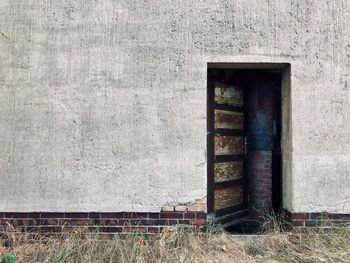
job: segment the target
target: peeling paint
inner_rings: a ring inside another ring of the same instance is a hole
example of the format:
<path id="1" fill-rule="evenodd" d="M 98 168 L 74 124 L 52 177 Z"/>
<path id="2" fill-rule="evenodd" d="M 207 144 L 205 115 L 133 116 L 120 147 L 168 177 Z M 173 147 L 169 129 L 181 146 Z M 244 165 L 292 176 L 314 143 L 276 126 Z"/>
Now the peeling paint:
<path id="1" fill-rule="evenodd" d="M 244 149 L 244 138 L 240 136 L 215 136 L 214 139 L 214 154 L 217 155 L 226 155 L 239 154 L 243 153 Z"/>
<path id="2" fill-rule="evenodd" d="M 215 119 L 215 129 L 240 129 L 242 130 L 244 126 L 244 118 L 243 114 L 244 113 L 221 110 L 217 110 L 216 108 L 214 117 Z"/>
<path id="3" fill-rule="evenodd" d="M 240 89 L 241 88 L 235 87 L 215 87 L 215 102 L 216 102 L 220 104 L 227 104 L 237 106 L 242 106 L 243 104 L 243 94 Z"/>

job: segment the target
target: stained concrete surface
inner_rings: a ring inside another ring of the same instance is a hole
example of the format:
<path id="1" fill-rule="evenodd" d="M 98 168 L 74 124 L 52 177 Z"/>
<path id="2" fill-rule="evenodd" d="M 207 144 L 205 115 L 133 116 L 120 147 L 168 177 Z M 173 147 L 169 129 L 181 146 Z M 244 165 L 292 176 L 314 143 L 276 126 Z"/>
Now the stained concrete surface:
<path id="1" fill-rule="evenodd" d="M 349 122 L 350 104 L 350 2 L 346 0 L 333 1 L 325 0 L 302 1 L 272 0 L 201 0 L 195 1 L 65 0 L 61 1 L 35 0 L 1 0 L 0 5 L 0 76 L 0 211 L 158 211 L 165 203 L 185 203 L 206 196 L 206 84 L 207 62 L 278 62 L 291 64 L 290 87 L 286 101 L 290 101 L 289 138 L 284 148 L 286 157 L 284 180 L 284 206 L 294 212 L 318 212 L 322 211 L 350 213 L 350 126 Z"/>

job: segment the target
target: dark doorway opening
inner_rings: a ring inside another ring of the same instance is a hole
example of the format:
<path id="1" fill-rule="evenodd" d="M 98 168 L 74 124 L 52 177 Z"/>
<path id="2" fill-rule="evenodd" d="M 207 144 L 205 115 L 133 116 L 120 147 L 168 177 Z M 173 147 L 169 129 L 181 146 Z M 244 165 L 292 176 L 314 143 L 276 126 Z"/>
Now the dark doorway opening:
<path id="1" fill-rule="evenodd" d="M 242 67 L 231 68 L 226 65 L 221 66 L 208 67 L 208 100 L 207 104 L 208 114 L 207 122 L 208 136 L 207 140 L 208 146 L 208 212 L 212 214 L 215 221 L 230 231 L 247 233 L 257 230 L 264 222 L 267 217 L 273 213 L 277 214 L 281 212 L 282 202 L 281 128 L 281 92 L 283 67 L 279 65 L 268 65 L 262 68 Z"/>

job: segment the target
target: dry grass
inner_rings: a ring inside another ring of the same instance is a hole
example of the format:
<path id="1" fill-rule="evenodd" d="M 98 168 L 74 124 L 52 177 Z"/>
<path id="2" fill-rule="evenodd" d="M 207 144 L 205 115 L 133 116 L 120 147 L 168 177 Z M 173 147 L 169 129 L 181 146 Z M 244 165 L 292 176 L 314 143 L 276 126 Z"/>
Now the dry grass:
<path id="1" fill-rule="evenodd" d="M 0 244 L 0 257 L 6 255 L 13 255 L 17 258 L 17 262 L 104 262 L 146 262 L 219 262 L 350 262 L 350 229 L 346 227 L 324 230 L 311 230 L 306 233 L 294 231 L 290 232 L 284 231 L 278 221 L 269 222 L 269 226 L 262 236 L 240 237 L 222 232 L 214 234 L 205 234 L 181 227 L 170 228 L 159 235 L 148 236 L 136 234 L 108 236 L 97 233 L 77 233 L 58 238 L 52 237 L 34 241 L 28 240 L 25 235 L 16 233 L 15 229 L 9 229 L 6 233 L 7 237 Z"/>

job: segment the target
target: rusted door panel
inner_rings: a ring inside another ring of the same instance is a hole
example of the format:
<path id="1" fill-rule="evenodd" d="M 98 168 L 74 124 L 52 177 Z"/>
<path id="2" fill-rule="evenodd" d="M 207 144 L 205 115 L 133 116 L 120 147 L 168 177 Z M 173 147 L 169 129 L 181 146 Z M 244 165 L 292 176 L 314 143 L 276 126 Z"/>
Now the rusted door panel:
<path id="1" fill-rule="evenodd" d="M 240 205 L 243 203 L 243 187 L 241 186 L 236 186 L 234 187 L 229 187 L 221 189 L 218 189 L 214 191 L 214 209 L 217 210 Z"/>
<path id="2" fill-rule="evenodd" d="M 220 83 L 216 83 L 215 86 L 215 97 L 214 101 L 219 104 L 226 104 L 234 106 L 243 106 L 243 90 L 239 87 L 228 86 L 228 85 Z"/>
<path id="3" fill-rule="evenodd" d="M 244 146 L 245 148 L 244 141 L 244 137 L 240 136 L 215 136 L 214 139 L 214 154 L 217 155 L 227 155 L 242 154 L 244 151 Z"/>
<path id="4" fill-rule="evenodd" d="M 246 202 L 244 165 L 245 161 L 245 132 L 244 113 L 243 109 L 244 103 L 244 89 L 240 87 L 232 86 L 222 83 L 214 83 L 208 87 L 208 211 L 214 213 L 217 220 L 225 225 L 228 219 L 237 220 L 236 215 L 244 215 L 242 212 Z"/>
<path id="5" fill-rule="evenodd" d="M 215 118 L 214 116 L 215 129 L 230 129 L 230 130 L 234 129 L 243 130 L 244 128 L 244 118 L 243 113 L 239 112 L 235 112 L 226 110 L 221 110 L 215 109 Z"/>
<path id="6" fill-rule="evenodd" d="M 241 179 L 243 176 L 243 161 L 236 161 L 232 162 L 215 162 L 214 165 L 214 179 L 215 183 L 228 181 L 236 179 Z"/>

